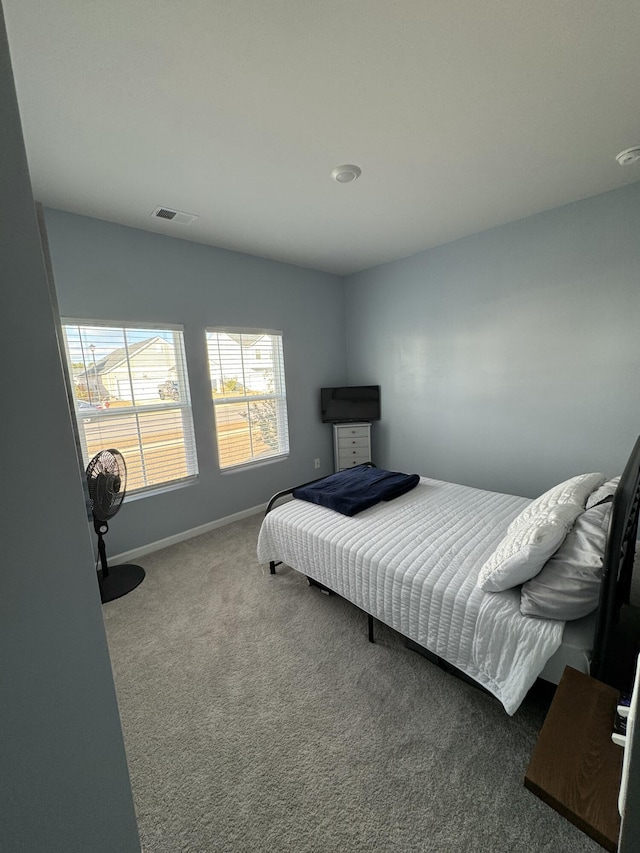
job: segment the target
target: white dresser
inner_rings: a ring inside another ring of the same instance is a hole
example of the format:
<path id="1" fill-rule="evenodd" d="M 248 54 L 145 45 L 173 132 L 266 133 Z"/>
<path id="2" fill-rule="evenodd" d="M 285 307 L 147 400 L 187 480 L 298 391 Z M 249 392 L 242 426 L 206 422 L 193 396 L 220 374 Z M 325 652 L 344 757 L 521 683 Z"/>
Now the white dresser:
<path id="1" fill-rule="evenodd" d="M 333 425 L 335 470 L 338 471 L 371 461 L 370 422 L 360 423 L 339 423 Z"/>

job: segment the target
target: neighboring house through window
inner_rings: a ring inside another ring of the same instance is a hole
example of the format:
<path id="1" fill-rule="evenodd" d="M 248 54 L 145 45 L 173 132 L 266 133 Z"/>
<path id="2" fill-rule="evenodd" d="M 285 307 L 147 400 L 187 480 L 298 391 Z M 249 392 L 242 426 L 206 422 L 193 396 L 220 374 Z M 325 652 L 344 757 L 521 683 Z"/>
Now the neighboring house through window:
<path id="1" fill-rule="evenodd" d="M 273 331 L 223 329 L 208 329 L 206 334 L 219 459 L 221 469 L 227 469 L 288 455 L 289 447 L 282 337 L 282 333 Z"/>
<path id="2" fill-rule="evenodd" d="M 122 452 L 127 466 L 127 493 L 156 488 L 196 478 L 198 472 L 189 389 L 186 371 L 182 328 L 173 326 L 163 328 L 123 325 L 103 325 L 95 321 L 63 320 L 66 352 L 76 411 L 76 417 L 85 465 L 100 450 L 114 448 Z"/>

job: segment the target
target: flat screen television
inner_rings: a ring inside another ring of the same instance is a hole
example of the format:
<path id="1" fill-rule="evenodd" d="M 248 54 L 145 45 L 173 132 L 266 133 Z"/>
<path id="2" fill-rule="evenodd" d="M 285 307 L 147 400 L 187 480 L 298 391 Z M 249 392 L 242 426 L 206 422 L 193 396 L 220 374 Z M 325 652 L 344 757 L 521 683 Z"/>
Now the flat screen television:
<path id="1" fill-rule="evenodd" d="M 321 418 L 323 423 L 365 422 L 379 420 L 381 416 L 380 385 L 371 385 L 369 386 L 349 386 L 321 388 Z"/>

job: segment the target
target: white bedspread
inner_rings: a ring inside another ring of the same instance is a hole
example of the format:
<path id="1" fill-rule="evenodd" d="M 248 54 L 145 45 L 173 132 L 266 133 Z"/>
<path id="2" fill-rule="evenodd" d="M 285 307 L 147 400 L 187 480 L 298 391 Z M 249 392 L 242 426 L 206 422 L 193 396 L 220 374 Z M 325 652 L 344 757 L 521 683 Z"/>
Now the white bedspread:
<path id="1" fill-rule="evenodd" d="M 499 593 L 487 593 L 475 586 L 479 569 L 498 544 L 511 520 L 529 503 L 528 499 L 480 490 L 421 477 L 419 485 L 409 493 L 390 502 L 377 505 L 351 518 L 304 501 L 294 499 L 271 510 L 263 522 L 258 541 L 258 561 L 281 561 L 329 587 L 365 611 L 449 662 L 485 687 L 501 701 L 509 715 L 515 712 L 547 661 L 561 644 L 564 622 L 528 618 L 519 614 L 520 588 Z"/>

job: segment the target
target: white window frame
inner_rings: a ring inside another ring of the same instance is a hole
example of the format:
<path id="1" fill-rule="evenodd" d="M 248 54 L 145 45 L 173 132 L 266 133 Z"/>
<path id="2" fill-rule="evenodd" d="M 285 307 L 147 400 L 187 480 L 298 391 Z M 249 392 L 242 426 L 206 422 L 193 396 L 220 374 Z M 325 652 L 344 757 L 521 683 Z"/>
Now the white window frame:
<path id="1" fill-rule="evenodd" d="M 77 406 L 79 399 L 76 395 L 73 377 L 74 369 L 67 334 L 67 326 L 84 330 L 112 329 L 123 334 L 126 348 L 132 344 L 127 339 L 127 332 L 170 332 L 179 334 L 179 346 L 174 339 L 176 376 L 181 393 L 178 401 L 171 399 L 149 404 L 142 403 L 114 408 L 105 408 L 91 414 L 91 420 L 100 423 L 106 423 L 110 420 L 129 415 L 134 416 L 138 433 L 138 448 L 144 447 L 139 415 L 149 412 L 180 410 L 185 448 L 187 475 L 182 477 L 173 477 L 161 482 L 156 482 L 136 488 L 126 486 L 127 497 L 138 497 L 167 491 L 196 482 L 198 478 L 198 464 L 189 385 L 185 358 L 184 337 L 184 326 L 177 324 L 163 324 L 129 321 L 112 321 L 64 317 L 60 320 L 62 328 L 77 429 L 84 464 L 87 465 L 92 455 L 88 449 L 82 412 Z M 130 388 L 135 388 L 127 351 L 127 360 Z M 142 477 L 147 480 L 144 455 L 141 450 Z M 91 360 L 84 352 L 82 344 L 83 362 L 91 368 Z M 110 445 L 118 449 L 117 440 Z"/>
<path id="2" fill-rule="evenodd" d="M 212 398 L 216 425 L 215 431 L 219 468 L 224 473 L 237 471 L 288 458 L 289 452 L 289 440 L 285 372 L 283 332 L 281 330 L 226 327 L 206 327 L 207 356 L 210 363 L 210 335 L 234 335 L 267 336 L 271 337 L 272 355 L 274 366 L 274 391 L 262 394 L 244 394 Z M 254 426 L 248 419 L 251 451 L 251 458 L 239 463 L 223 463 L 221 456 L 221 445 L 217 414 L 224 406 L 256 403 L 275 400 L 276 409 L 278 449 L 271 453 L 254 453 Z M 246 363 L 241 346 L 240 352 L 242 371 L 242 386 L 246 387 L 245 379 Z M 209 364 L 210 381 L 212 378 L 211 364 Z M 216 390 L 211 380 L 212 394 Z"/>

